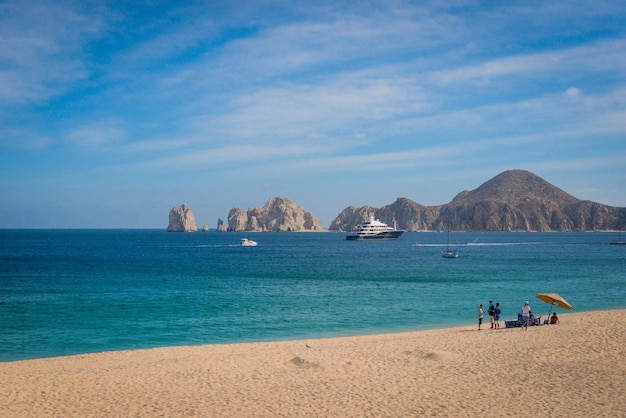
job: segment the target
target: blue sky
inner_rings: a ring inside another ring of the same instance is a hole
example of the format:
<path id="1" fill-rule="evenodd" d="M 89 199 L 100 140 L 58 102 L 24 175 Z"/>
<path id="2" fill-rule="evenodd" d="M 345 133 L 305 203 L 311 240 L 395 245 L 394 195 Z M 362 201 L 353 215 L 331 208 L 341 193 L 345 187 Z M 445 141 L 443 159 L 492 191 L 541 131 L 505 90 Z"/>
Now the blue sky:
<path id="1" fill-rule="evenodd" d="M 0 0 L 0 228 L 167 228 L 169 209 L 184 202 L 191 207 L 198 224 L 215 228 L 218 217 L 226 221 L 229 209 L 261 207 L 273 196 L 286 196 L 320 218 L 325 228 L 346 206 L 384 206 L 403 196 L 425 205 L 447 204 L 461 190 L 473 189 L 506 169 L 526 169 L 579 198 L 616 206 L 626 205 L 626 1 L 414 1 L 312 2 L 280 1 L 132 2 Z"/>

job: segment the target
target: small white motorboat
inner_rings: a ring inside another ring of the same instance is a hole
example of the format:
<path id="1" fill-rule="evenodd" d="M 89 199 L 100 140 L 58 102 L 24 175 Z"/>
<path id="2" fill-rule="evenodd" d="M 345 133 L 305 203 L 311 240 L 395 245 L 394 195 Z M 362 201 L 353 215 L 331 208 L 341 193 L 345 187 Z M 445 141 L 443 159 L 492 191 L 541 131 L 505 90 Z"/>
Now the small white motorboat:
<path id="1" fill-rule="evenodd" d="M 241 246 L 257 246 L 258 244 L 257 242 L 246 238 L 242 238 L 241 241 Z"/>

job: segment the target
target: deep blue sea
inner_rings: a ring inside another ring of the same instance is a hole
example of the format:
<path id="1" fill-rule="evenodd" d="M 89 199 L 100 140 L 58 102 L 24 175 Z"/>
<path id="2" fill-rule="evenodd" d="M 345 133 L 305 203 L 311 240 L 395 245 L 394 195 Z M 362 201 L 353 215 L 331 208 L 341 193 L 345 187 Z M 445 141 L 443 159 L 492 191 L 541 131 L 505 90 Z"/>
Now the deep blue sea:
<path id="1" fill-rule="evenodd" d="M 169 346 L 315 338 L 426 329 L 476 323 L 476 308 L 492 299 L 501 303 L 504 319 L 514 319 L 526 299 L 537 315 L 547 314 L 550 306 L 534 298 L 538 292 L 557 292 L 569 301 L 577 312 L 626 307 L 626 246 L 609 245 L 616 233 L 450 233 L 451 247 L 460 253 L 459 259 L 443 259 L 439 252 L 446 247 L 447 233 L 405 233 L 400 240 L 379 242 L 346 241 L 344 233 L 168 233 L 162 230 L 0 230 L 0 361 L 6 361 L 95 352 Z M 244 236 L 258 241 L 258 247 L 240 247 L 239 240 Z"/>

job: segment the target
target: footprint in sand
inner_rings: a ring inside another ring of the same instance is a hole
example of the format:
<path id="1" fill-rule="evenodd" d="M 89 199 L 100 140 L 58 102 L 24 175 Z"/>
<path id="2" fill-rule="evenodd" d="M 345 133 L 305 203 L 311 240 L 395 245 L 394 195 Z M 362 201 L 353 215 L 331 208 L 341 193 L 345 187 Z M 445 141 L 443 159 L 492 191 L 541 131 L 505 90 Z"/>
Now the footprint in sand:
<path id="1" fill-rule="evenodd" d="M 424 358 L 429 360 L 438 361 L 448 361 L 457 358 L 457 355 L 453 353 L 443 351 L 433 352 L 416 351 L 415 353 Z M 409 351 L 405 351 L 405 355 L 410 355 L 414 352 Z"/>

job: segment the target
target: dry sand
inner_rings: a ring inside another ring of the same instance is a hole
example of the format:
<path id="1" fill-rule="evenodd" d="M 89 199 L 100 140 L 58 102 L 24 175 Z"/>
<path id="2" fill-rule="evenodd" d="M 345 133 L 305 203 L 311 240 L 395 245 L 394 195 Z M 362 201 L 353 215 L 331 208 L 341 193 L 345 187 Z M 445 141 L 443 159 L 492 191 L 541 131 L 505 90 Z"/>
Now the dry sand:
<path id="1" fill-rule="evenodd" d="M 285 342 L 184 347 L 104 353 L 5 363 L 0 363 L 0 417 L 128 417 L 132 416 L 271 417 L 405 417 L 420 416 L 581 417 L 626 417 L 626 309 L 588 313 L 561 314 L 561 324 L 520 329 L 478 330 L 472 326 L 397 334 Z"/>

